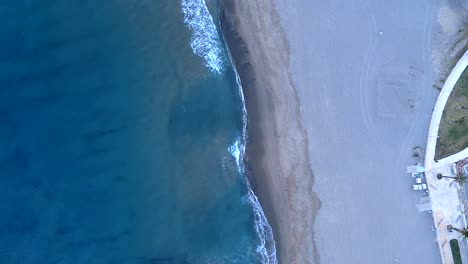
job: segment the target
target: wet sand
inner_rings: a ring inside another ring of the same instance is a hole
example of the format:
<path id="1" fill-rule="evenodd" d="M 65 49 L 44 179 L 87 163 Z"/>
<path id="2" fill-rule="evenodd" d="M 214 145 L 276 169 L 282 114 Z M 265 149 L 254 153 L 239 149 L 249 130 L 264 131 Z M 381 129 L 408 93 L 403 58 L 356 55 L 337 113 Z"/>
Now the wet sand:
<path id="1" fill-rule="evenodd" d="M 308 162 L 307 141 L 305 131 L 302 126 L 298 99 L 289 74 L 289 57 L 288 48 L 284 33 L 281 31 L 279 18 L 276 14 L 273 6 L 269 0 L 251 1 L 242 1 L 226 0 L 223 9 L 223 31 L 231 53 L 242 81 L 248 114 L 248 128 L 247 163 L 250 168 L 254 190 L 259 195 L 261 203 L 274 232 L 279 263 L 301 264 L 316 263 L 318 256 L 314 254 L 313 225 L 314 217 L 321 203 L 312 191 L 314 177 Z M 282 52 L 270 52 L 274 50 Z"/>
<path id="2" fill-rule="evenodd" d="M 453 13 L 442 11 L 448 1 L 391 1 L 377 0 L 347 1 L 267 0 L 245 1 L 225 0 L 226 20 L 231 26 L 230 35 L 241 38 L 228 41 L 231 50 L 239 51 L 234 55 L 243 83 L 249 117 L 249 142 L 247 154 L 256 188 L 268 218 L 272 223 L 278 245 L 279 260 L 281 264 L 308 263 L 370 263 L 440 263 L 440 258 L 435 242 L 435 234 L 431 231 L 432 217 L 429 213 L 418 213 L 416 205 L 425 193 L 412 191 L 413 180 L 406 172 L 406 167 L 422 160 L 412 157 L 414 147 L 425 145 L 430 118 L 438 91 L 433 86 L 434 76 L 443 66 L 434 62 L 433 56 L 444 51 L 440 40 L 449 34 L 433 34 L 440 28 L 446 27 L 454 35 Z M 443 14 L 451 15 L 448 23 Z"/>

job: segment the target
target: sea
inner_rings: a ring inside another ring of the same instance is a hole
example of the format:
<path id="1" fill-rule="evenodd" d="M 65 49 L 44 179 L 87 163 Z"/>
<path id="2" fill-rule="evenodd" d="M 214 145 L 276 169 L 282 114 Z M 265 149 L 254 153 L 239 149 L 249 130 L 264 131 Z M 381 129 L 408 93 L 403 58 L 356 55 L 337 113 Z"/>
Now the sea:
<path id="1" fill-rule="evenodd" d="M 259 202 L 249 184 L 244 164 L 244 151 L 247 141 L 247 117 L 241 85 L 219 27 L 220 2 L 216 0 L 18 0 L 0 2 L 0 68 L 0 264 L 176 264 L 277 263 L 273 234 Z"/>

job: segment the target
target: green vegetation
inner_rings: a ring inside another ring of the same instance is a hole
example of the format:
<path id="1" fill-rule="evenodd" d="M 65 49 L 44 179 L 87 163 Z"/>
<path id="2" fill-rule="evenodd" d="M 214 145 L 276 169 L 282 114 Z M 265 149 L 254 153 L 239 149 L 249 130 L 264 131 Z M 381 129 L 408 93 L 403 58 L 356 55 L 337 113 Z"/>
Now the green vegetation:
<path id="1" fill-rule="evenodd" d="M 458 241 L 457 239 L 452 239 L 451 241 L 450 239 L 450 244 L 452 252 L 454 263 L 455 264 L 462 264 L 462 263 Z"/>
<path id="2" fill-rule="evenodd" d="M 438 179 L 447 178 L 453 179 L 453 181 L 457 183 L 460 187 L 464 185 L 468 180 L 468 176 L 467 176 L 462 173 L 458 173 L 454 176 L 444 176 L 440 173 L 438 173 L 437 176 Z"/>
<path id="3" fill-rule="evenodd" d="M 461 229 L 453 227 L 453 226 L 449 224 L 448 226 L 447 224 L 447 230 L 451 232 L 454 230 L 461 234 L 462 235 L 464 239 L 468 239 L 468 228 L 466 227 Z"/>
<path id="4" fill-rule="evenodd" d="M 438 160 L 456 153 L 468 147 L 468 68 L 465 70 L 456 84 L 449 98 L 442 117 L 439 130 L 439 138 L 437 142 L 435 159 Z"/>

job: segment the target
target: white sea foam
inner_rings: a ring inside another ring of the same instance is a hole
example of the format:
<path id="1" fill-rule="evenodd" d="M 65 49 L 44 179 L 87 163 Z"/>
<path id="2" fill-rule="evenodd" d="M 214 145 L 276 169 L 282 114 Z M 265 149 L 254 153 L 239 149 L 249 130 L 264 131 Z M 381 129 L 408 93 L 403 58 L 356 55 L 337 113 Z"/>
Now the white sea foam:
<path id="1" fill-rule="evenodd" d="M 228 150 L 235 159 L 236 161 L 237 167 L 239 168 L 241 167 L 240 160 L 241 155 L 241 151 L 244 151 L 240 149 L 240 141 L 238 140 L 236 140 L 234 144 L 228 148 Z"/>
<path id="2" fill-rule="evenodd" d="M 252 207 L 254 212 L 255 224 L 255 230 L 259 237 L 259 243 L 257 246 L 257 252 L 261 258 L 261 262 L 265 264 L 277 264 L 276 253 L 276 247 L 271 226 L 270 226 L 259 202 L 258 199 L 249 185 L 249 189 L 248 198 L 249 203 Z"/>
<path id="3" fill-rule="evenodd" d="M 224 57 L 220 39 L 215 25 L 204 0 L 182 0 L 182 7 L 185 24 L 192 30 L 191 47 L 195 54 L 205 59 L 205 65 L 214 73 L 221 73 L 224 69 Z M 277 264 L 276 253 L 276 247 L 271 226 L 270 226 L 259 202 L 253 191 L 247 178 L 245 178 L 248 192 L 244 200 L 252 207 L 254 214 L 255 231 L 258 237 L 257 252 L 263 264 Z M 235 159 L 238 171 L 240 174 L 245 176 L 245 167 L 243 162 L 245 154 L 245 146 L 247 142 L 247 112 L 241 82 L 231 56 L 228 51 L 229 58 L 234 70 L 239 90 L 239 94 L 242 102 L 242 107 L 243 113 L 242 117 L 243 123 L 242 134 L 240 138 L 236 140 L 228 150 Z"/>
<path id="4" fill-rule="evenodd" d="M 256 250 L 263 264 L 277 264 L 276 253 L 276 247 L 271 226 L 270 226 L 257 197 L 252 190 L 248 179 L 245 178 L 248 191 L 247 195 L 242 199 L 252 207 L 254 214 L 255 231 L 259 239 Z M 242 139 L 237 139 L 228 149 L 232 156 L 235 158 L 239 174 L 245 175 L 245 169 L 243 161 L 245 153 L 245 144 L 241 143 Z M 244 135 L 243 139 L 247 138 Z"/>
<path id="5" fill-rule="evenodd" d="M 203 58 L 207 67 L 213 72 L 218 74 L 222 72 L 224 68 L 223 50 L 222 49 L 217 30 L 212 17 L 208 9 L 204 0 L 182 0 L 182 9 L 184 16 L 184 23 L 191 29 L 192 33 L 190 46 L 195 54 Z"/>
<path id="6" fill-rule="evenodd" d="M 257 247 L 257 252 L 261 259 L 261 264 L 278 264 L 276 257 L 276 245 L 274 239 L 273 232 L 264 213 L 260 203 L 257 197 L 254 193 L 247 178 L 245 179 L 248 190 L 248 192 L 244 200 L 252 207 L 254 214 L 255 230 L 259 240 Z M 234 70 L 239 90 L 239 94 L 242 102 L 242 108 L 243 116 L 242 114 L 243 125 L 241 138 L 237 139 L 228 149 L 231 154 L 236 160 L 238 170 L 241 175 L 245 175 L 244 156 L 245 158 L 245 146 L 248 140 L 247 131 L 247 112 L 241 81 L 232 58 L 228 49 L 228 55 Z"/>

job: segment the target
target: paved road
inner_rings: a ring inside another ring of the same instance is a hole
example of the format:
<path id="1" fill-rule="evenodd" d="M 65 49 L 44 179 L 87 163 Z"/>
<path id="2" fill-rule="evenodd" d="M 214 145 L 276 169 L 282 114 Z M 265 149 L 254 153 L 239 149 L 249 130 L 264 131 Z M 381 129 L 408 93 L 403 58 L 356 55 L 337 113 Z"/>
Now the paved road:
<path id="1" fill-rule="evenodd" d="M 404 170 L 415 161 L 411 156 L 413 146 L 425 146 L 428 127 L 437 92 L 432 87 L 430 46 L 433 14 L 436 3 L 432 0 L 362 0 L 358 1 L 336 0 L 325 1 L 295 0 L 276 0 L 290 41 L 293 76 L 301 98 L 304 123 L 308 131 L 311 162 L 316 178 L 315 188 L 323 203 L 315 225 L 316 238 L 322 263 L 382 264 L 391 263 L 420 263 L 431 264 L 440 263 L 440 257 L 435 242 L 435 234 L 431 229 L 432 219 L 428 213 L 417 213 L 416 204 L 422 194 L 411 190 L 412 179 Z"/>

